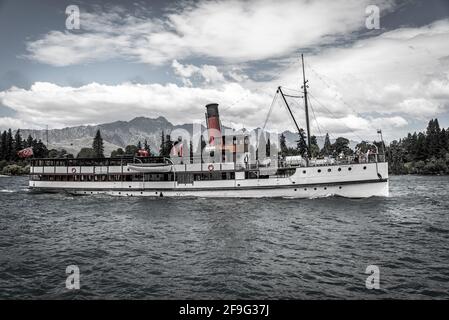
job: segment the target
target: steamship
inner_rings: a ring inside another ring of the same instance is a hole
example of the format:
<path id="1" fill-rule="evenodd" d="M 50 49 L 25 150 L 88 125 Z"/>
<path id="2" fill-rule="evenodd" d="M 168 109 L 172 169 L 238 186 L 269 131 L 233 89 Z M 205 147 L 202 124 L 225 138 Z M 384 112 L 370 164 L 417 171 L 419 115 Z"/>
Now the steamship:
<path id="1" fill-rule="evenodd" d="M 160 157 L 150 156 L 140 149 L 137 154 L 111 158 L 87 158 L 31 159 L 29 186 L 31 190 L 41 192 L 65 192 L 76 195 L 103 194 L 121 196 L 181 197 L 276 197 L 309 198 L 336 196 L 355 198 L 362 198 L 376 196 L 389 196 L 388 166 L 384 153 L 376 149 L 354 156 L 343 156 L 334 158 L 316 159 L 310 157 L 310 129 L 308 111 L 308 87 L 303 62 L 302 66 L 303 78 L 302 90 L 306 117 L 306 132 L 300 128 L 280 86 L 276 91 L 282 98 L 295 124 L 299 137 L 307 148 L 304 156 L 290 157 L 281 157 L 275 144 L 271 145 L 264 131 L 255 137 L 246 131 L 226 132 L 221 124 L 217 103 L 206 104 L 206 130 L 201 135 L 205 139 L 196 138 L 200 142 L 197 150 L 188 150 L 187 143 L 181 137 L 173 147 L 169 157 Z"/>

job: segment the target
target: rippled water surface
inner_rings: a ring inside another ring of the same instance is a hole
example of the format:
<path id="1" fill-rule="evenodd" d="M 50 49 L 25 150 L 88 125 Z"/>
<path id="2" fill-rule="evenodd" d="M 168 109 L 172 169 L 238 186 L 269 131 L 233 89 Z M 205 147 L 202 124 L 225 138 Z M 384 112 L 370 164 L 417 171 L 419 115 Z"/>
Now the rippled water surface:
<path id="1" fill-rule="evenodd" d="M 210 199 L 129 198 L 102 196 L 69 196 L 62 194 L 33 194 L 26 191 L 26 177 L 0 177 L 0 298 L 24 298 L 75 299 L 98 298 L 180 299 L 189 298 L 211 299 L 262 298 L 310 299 L 335 298 L 353 299 L 402 298 L 449 298 L 449 177 L 398 176 L 390 178 L 391 197 L 360 200 L 333 198 L 303 200 L 283 199 Z M 81 289 L 76 291 L 65 289 L 66 267 L 73 264 L 80 268 Z M 366 267 L 374 264 L 380 267 L 380 290 L 365 289 Z"/>

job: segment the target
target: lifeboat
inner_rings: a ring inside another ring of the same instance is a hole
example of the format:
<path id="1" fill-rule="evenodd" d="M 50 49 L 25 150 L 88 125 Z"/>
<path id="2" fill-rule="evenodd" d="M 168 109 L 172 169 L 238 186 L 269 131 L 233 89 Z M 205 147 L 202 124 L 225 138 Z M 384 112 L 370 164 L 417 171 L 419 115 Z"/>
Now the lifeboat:
<path id="1" fill-rule="evenodd" d="M 128 169 L 134 171 L 138 172 L 153 173 L 158 173 L 171 172 L 172 170 L 173 165 L 172 164 L 160 163 L 147 163 L 145 164 L 132 164 L 128 165 Z"/>

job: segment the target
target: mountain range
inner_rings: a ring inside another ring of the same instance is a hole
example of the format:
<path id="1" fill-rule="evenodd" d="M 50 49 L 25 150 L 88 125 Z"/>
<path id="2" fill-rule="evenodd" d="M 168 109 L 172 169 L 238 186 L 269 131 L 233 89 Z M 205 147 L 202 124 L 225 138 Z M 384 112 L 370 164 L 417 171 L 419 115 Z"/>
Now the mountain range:
<path id="1" fill-rule="evenodd" d="M 48 130 L 48 149 L 64 149 L 69 153 L 76 155 L 82 147 L 91 147 L 93 139 L 97 130 L 100 130 L 104 143 L 104 152 L 106 156 L 118 148 L 124 148 L 128 145 L 132 144 L 136 145 L 139 140 L 142 144 L 146 139 L 152 151 L 153 150 L 158 150 L 161 142 L 161 131 L 168 133 L 176 129 L 183 129 L 192 134 L 193 128 L 193 124 L 174 125 L 164 117 L 161 116 L 157 118 L 137 117 L 129 121 L 118 121 L 96 125 L 87 125 Z M 45 144 L 47 141 L 47 130 L 21 129 L 21 135 L 25 138 L 29 135 L 37 139 L 41 139 Z M 286 138 L 286 142 L 289 147 L 294 147 L 298 138 L 298 134 L 287 130 L 284 134 Z M 317 142 L 321 148 L 324 144 L 324 136 L 317 136 Z M 350 145 L 352 148 L 359 142 L 350 140 Z M 205 130 L 204 125 L 201 130 Z"/>

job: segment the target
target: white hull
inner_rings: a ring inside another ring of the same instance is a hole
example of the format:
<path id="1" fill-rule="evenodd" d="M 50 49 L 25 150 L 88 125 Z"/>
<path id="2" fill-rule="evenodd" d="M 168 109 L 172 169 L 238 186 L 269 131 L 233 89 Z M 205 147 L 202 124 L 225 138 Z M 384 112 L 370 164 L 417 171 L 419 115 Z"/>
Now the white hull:
<path id="1" fill-rule="evenodd" d="M 389 196 L 388 177 L 387 163 L 370 163 L 368 164 L 360 164 L 336 166 L 325 166 L 302 168 L 298 168 L 292 176 L 285 178 L 220 180 L 198 181 L 186 184 L 182 184 L 172 181 L 151 182 L 139 181 L 121 181 L 117 182 L 83 181 L 30 181 L 30 188 L 34 190 L 54 192 L 61 191 L 79 195 L 104 194 L 118 196 L 185 197 L 239 197 L 243 198 L 274 197 L 309 198 L 336 196 L 352 198 L 363 198 L 375 196 Z"/>

